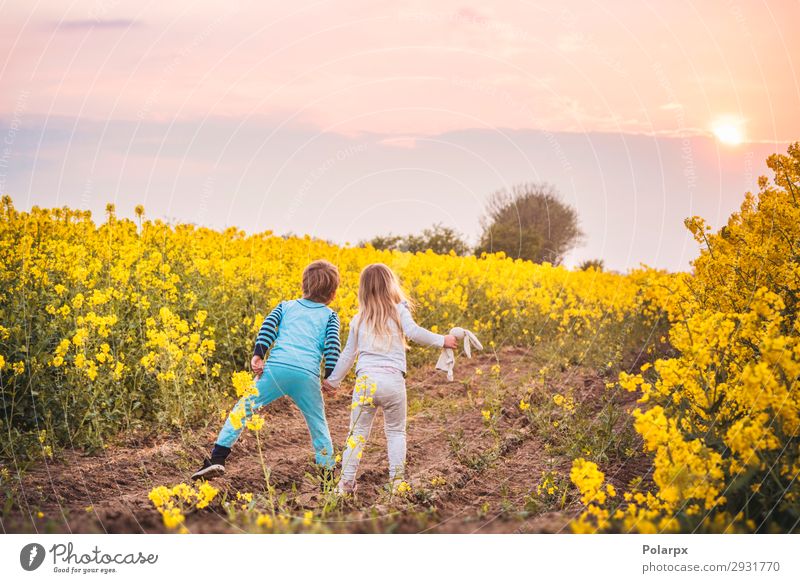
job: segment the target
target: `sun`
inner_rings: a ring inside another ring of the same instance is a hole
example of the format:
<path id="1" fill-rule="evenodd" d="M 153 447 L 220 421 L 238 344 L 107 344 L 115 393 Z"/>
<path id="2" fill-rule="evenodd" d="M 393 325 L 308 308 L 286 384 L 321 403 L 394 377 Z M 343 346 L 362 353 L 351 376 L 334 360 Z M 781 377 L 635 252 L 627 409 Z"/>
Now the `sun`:
<path id="1" fill-rule="evenodd" d="M 730 120 L 724 120 L 716 123 L 713 127 L 713 132 L 718 141 L 726 145 L 733 146 L 741 144 L 744 139 L 741 122 Z"/>

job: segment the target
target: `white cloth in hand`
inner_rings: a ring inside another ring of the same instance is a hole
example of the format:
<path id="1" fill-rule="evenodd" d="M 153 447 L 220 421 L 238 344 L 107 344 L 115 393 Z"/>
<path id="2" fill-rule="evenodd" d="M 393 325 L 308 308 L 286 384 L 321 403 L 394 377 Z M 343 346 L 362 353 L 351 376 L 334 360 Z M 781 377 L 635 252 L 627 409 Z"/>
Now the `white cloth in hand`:
<path id="1" fill-rule="evenodd" d="M 467 357 L 471 358 L 472 352 L 472 346 L 479 350 L 483 350 L 483 346 L 474 334 L 469 330 L 459 327 L 454 327 L 448 332 L 459 340 L 463 340 L 464 351 Z M 453 381 L 453 371 L 455 363 L 454 349 L 444 348 L 441 353 L 436 366 L 436 370 L 441 370 L 446 372 L 448 381 Z"/>

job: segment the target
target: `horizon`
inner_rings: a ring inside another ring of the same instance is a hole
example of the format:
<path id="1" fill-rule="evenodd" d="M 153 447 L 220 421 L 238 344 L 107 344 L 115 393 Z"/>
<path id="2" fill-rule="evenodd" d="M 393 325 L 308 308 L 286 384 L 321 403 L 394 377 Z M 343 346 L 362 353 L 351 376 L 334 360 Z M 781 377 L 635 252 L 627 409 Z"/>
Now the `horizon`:
<path id="1" fill-rule="evenodd" d="M 231 2 L 220 8 L 182 1 L 154 7 L 126 0 L 109 4 L 81 0 L 74 4 L 9 2 L 0 7 L 0 44 L 8 55 L 0 67 L 0 79 L 9 90 L 0 101 L 0 193 L 10 195 L 18 208 L 71 206 L 101 214 L 107 201 L 116 204 L 120 216 L 132 216 L 135 205 L 144 204 L 148 216 L 211 227 L 309 235 L 341 244 L 367 240 L 377 235 L 417 233 L 437 222 L 454 228 L 475 244 L 485 201 L 492 192 L 523 182 L 548 182 L 577 210 L 587 240 L 564 260 L 569 267 L 591 259 L 604 259 L 607 268 L 623 272 L 643 264 L 672 271 L 685 270 L 700 251 L 682 221 L 697 214 L 718 229 L 767 171 L 763 161 L 800 137 L 800 90 L 794 72 L 800 42 L 789 27 L 800 18 L 800 5 L 739 5 L 721 0 L 700 5 L 614 2 L 598 6 L 580 2 L 500 3 L 477 7 L 449 1 L 429 10 L 424 3 L 393 4 L 313 2 L 291 5 Z"/>

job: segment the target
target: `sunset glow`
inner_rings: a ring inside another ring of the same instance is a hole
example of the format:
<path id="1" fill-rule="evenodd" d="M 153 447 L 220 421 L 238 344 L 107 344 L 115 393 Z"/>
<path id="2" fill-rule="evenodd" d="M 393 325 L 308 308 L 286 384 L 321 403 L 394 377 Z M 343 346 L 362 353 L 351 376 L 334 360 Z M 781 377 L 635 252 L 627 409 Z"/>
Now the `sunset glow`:
<path id="1" fill-rule="evenodd" d="M 741 124 L 734 121 L 721 121 L 714 125 L 713 132 L 718 141 L 726 145 L 733 146 L 741 144 L 744 140 Z"/>
<path id="2" fill-rule="evenodd" d="M 791 26 L 800 19 L 798 2 L 755 3 L 714 0 L 693 3 L 554 0 L 511 2 L 319 0 L 143 3 L 137 0 L 11 1 L 0 4 L 0 194 L 9 194 L 20 207 L 69 205 L 103 215 L 106 202 L 115 202 L 122 216 L 143 203 L 150 217 L 187 221 L 206 226 L 305 233 L 341 243 L 361 241 L 382 233 L 413 233 L 441 222 L 476 240 L 487 197 L 494 191 L 525 180 L 549 182 L 579 211 L 586 242 L 566 259 L 567 265 L 602 256 L 608 268 L 623 270 L 643 263 L 673 269 L 687 268 L 695 252 L 682 220 L 700 213 L 716 225 L 737 207 L 741 190 L 755 187 L 766 158 L 800 136 L 800 90 L 793 73 L 800 70 L 800 39 Z"/>

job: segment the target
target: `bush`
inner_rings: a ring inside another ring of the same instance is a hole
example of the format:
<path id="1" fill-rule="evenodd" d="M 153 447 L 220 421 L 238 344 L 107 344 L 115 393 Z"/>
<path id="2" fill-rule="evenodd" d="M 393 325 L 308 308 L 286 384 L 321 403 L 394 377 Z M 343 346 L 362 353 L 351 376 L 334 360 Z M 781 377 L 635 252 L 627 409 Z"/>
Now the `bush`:
<path id="1" fill-rule="evenodd" d="M 641 408 L 634 411 L 635 427 L 653 457 L 653 489 L 628 495 L 626 507 L 613 513 L 593 500 L 577 525 L 580 531 L 589 526 L 646 532 L 669 531 L 726 531 L 791 532 L 800 522 L 800 346 L 800 315 L 797 308 L 800 289 L 800 143 L 794 143 L 785 155 L 773 155 L 766 162 L 775 175 L 773 185 L 762 176 L 757 197 L 748 192 L 739 212 L 732 215 L 726 226 L 716 233 L 699 217 L 687 218 L 686 225 L 703 248 L 692 273 L 669 280 L 657 293 L 659 303 L 667 309 L 671 319 L 670 342 L 679 353 L 678 357 L 658 360 L 637 374 L 620 374 L 619 383 L 624 389 L 641 391 Z"/>
<path id="2" fill-rule="evenodd" d="M 452 252 L 459 256 L 469 254 L 470 248 L 463 236 L 453 229 L 440 224 L 436 224 L 417 235 L 400 236 L 396 235 L 378 236 L 369 241 L 362 243 L 362 246 L 369 245 L 379 250 L 394 250 L 415 253 L 429 250 L 442 255 Z"/>

